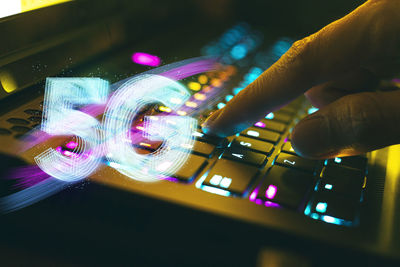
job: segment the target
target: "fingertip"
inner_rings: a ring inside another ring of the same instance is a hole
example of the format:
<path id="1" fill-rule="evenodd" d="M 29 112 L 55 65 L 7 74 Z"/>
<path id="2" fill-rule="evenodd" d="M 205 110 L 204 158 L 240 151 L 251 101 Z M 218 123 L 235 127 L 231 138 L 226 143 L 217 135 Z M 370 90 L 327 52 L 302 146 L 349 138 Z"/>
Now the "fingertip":
<path id="1" fill-rule="evenodd" d="M 218 118 L 222 111 L 222 109 L 221 109 L 212 113 L 201 126 L 202 128 L 203 133 L 210 135 L 215 134 L 213 135 L 218 135 L 214 126 L 214 123 L 217 118 Z"/>
<path id="2" fill-rule="evenodd" d="M 322 159 L 328 157 L 334 152 L 332 148 L 332 144 L 330 142 L 330 134 L 324 117 L 320 115 L 313 115 L 304 119 L 297 124 L 294 128 L 291 135 L 291 140 L 293 148 L 297 154 L 303 157 L 307 158 L 318 159 Z"/>

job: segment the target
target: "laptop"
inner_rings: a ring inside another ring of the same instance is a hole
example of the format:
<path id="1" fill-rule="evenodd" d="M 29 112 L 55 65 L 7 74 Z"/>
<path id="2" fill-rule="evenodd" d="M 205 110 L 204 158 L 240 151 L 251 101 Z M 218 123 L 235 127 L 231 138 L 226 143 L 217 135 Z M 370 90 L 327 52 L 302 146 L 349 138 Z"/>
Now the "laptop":
<path id="1" fill-rule="evenodd" d="M 143 131 L 145 116 L 167 117 L 176 116 L 195 118 L 198 126 L 213 112 L 221 108 L 284 54 L 299 36 L 291 30 L 265 26 L 252 19 L 238 16 L 219 23 L 198 20 L 202 13 L 201 4 L 194 2 L 157 3 L 156 7 L 145 1 L 130 3 L 119 1 L 98 5 L 91 1 L 72 1 L 4 18 L 0 22 L 1 29 L 9 34 L 7 40 L 2 42 L 0 77 L 1 85 L 0 150 L 2 154 L 2 246 L 5 263 L 82 265 L 185 266 L 327 266 L 346 265 L 396 266 L 399 262 L 398 204 L 399 146 L 392 146 L 363 155 L 322 160 L 311 160 L 298 156 L 291 146 L 290 132 L 299 120 L 316 111 L 302 96 L 282 108 L 267 114 L 251 127 L 233 136 L 221 138 L 204 134 L 199 126 L 193 132 L 190 143 L 175 147 L 177 153 L 186 154 L 185 163 L 174 173 L 151 182 L 134 179 L 122 171 L 110 157 L 102 156 L 100 166 L 86 178 L 75 182 L 62 181 L 51 177 L 38 167 L 37 156 L 51 147 L 67 159 L 77 156 L 78 137 L 71 135 L 52 136 L 45 133 L 42 124 L 47 120 L 45 90 L 49 82 L 46 78 L 100 78 L 109 82 L 111 94 L 115 94 L 129 81 L 144 74 L 166 77 L 175 81 L 189 92 L 189 98 L 175 110 L 160 102 L 147 104 L 135 115 L 130 131 L 135 138 L 130 149 L 139 155 L 150 156 L 166 144 L 161 141 L 150 140 Z M 86 112 L 100 122 L 106 108 L 90 113 L 87 104 L 81 104 L 74 109 Z M 339 1 L 337 6 L 341 13 L 358 3 L 345 5 Z M 398 79 L 385 82 L 395 87 L 400 87 Z M 273 7 L 278 11 L 282 4 L 274 3 Z M 188 9 L 198 14 L 192 16 Z"/>

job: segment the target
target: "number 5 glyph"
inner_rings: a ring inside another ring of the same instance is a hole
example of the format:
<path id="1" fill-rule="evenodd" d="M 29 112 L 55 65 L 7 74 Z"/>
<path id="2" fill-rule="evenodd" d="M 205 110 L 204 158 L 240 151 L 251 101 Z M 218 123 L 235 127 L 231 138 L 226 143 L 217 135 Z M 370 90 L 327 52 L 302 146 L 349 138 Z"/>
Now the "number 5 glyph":
<path id="1" fill-rule="evenodd" d="M 163 140 L 163 146 L 154 153 L 147 155 L 140 155 L 136 153 L 131 144 L 131 130 L 132 122 L 140 108 L 147 104 L 159 102 L 173 110 L 178 109 L 190 96 L 186 89 L 175 81 L 158 75 L 142 75 L 131 79 L 120 87 L 109 100 L 103 120 L 103 125 L 96 119 L 78 109 L 81 105 L 92 104 L 104 104 L 107 100 L 109 86 L 107 82 L 98 78 L 47 78 L 43 115 L 42 130 L 52 135 L 76 135 L 78 142 L 76 157 L 67 157 L 51 148 L 36 156 L 35 160 L 40 168 L 51 176 L 64 181 L 71 182 L 82 179 L 90 175 L 98 168 L 103 155 L 107 155 L 110 165 L 125 175 L 137 180 L 148 181 L 156 180 L 160 175 L 171 175 L 183 165 L 189 155 L 178 148 L 183 144 L 193 145 L 192 135 L 197 126 L 197 121 L 191 117 L 171 116 L 146 117 L 143 134 L 151 140 Z"/>

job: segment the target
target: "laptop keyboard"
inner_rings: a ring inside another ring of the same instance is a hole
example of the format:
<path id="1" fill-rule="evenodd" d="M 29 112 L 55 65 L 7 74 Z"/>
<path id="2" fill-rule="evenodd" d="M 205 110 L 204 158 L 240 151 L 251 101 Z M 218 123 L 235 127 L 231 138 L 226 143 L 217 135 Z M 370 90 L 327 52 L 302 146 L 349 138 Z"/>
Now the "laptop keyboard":
<path id="1" fill-rule="evenodd" d="M 366 186 L 367 158 L 362 156 L 338 158 L 319 161 L 302 158 L 294 152 L 290 140 L 290 130 L 298 120 L 315 110 L 302 97 L 282 108 L 269 114 L 249 128 L 234 136 L 219 138 L 202 133 L 200 127 L 194 134 L 195 144 L 189 148 L 183 143 L 181 149 L 190 153 L 187 163 L 172 176 L 164 178 L 171 182 L 176 182 L 228 198 L 240 198 L 268 208 L 291 210 L 317 220 L 343 226 L 355 226 L 359 224 L 359 210 Z M 136 119 L 132 129 L 139 141 L 132 144 L 138 153 L 146 154 L 157 150 L 163 143 L 146 140 L 142 134 L 142 122 L 145 115 L 153 115 L 161 113 L 194 117 L 199 119 L 199 126 L 211 112 L 223 108 L 230 99 L 260 75 L 262 71 L 275 62 L 291 46 L 291 40 L 287 38 L 278 40 L 270 46 L 262 48 L 260 36 L 244 24 L 239 24 L 225 32 L 220 38 L 202 48 L 203 55 L 219 55 L 223 64 L 220 70 L 202 74 L 183 80 L 183 83 L 193 95 L 180 110 L 173 112 L 168 107 L 157 105 L 146 107 Z M 41 123 L 43 102 L 39 102 L 24 111 L 24 116 L 7 118 L 0 130 L 0 135 L 11 135 L 19 139 Z M 56 149 L 67 156 L 74 152 L 68 145 L 69 141 Z M 23 140 L 35 137 L 27 135 Z"/>

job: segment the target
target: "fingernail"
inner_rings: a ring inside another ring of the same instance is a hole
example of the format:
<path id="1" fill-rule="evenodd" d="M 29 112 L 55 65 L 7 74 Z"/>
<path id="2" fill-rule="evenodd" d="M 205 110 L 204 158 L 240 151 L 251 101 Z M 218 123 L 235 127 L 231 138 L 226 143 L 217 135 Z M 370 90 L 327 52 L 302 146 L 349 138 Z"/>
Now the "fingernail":
<path id="1" fill-rule="evenodd" d="M 208 134 L 212 133 L 213 128 L 212 130 L 213 123 L 218 117 L 221 113 L 222 110 L 218 110 L 214 112 L 206 119 L 206 121 L 200 126 L 202 127 L 202 131 L 206 134 Z"/>
<path id="2" fill-rule="evenodd" d="M 324 116 L 320 115 L 316 115 L 305 119 L 299 122 L 295 127 L 292 133 L 292 143 L 293 147 L 298 154 L 304 157 L 317 158 L 321 158 L 325 157 L 330 154 L 332 154 L 334 150 L 332 146 L 328 122 Z"/>

